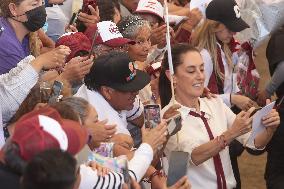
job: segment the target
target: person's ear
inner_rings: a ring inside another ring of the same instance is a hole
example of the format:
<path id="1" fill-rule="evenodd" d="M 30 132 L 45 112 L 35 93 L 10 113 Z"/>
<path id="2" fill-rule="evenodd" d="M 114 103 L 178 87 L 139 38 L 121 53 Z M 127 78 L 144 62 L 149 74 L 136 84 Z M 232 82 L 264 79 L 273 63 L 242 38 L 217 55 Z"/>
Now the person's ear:
<path id="1" fill-rule="evenodd" d="M 111 95 L 112 91 L 109 87 L 103 86 L 101 88 L 101 93 L 104 97 L 106 100 L 110 100 L 111 99 Z"/>
<path id="2" fill-rule="evenodd" d="M 11 15 L 15 17 L 18 16 L 17 13 L 17 5 L 14 3 L 10 3 L 8 6 L 8 7 L 10 11 Z"/>
<path id="3" fill-rule="evenodd" d="M 166 70 L 165 75 L 166 73 L 166 75 L 169 80 L 170 81 L 171 81 L 171 77 L 173 77 L 173 83 L 175 84 L 177 81 L 176 77 L 175 76 L 175 75 L 172 76 L 169 70 Z"/>
<path id="4" fill-rule="evenodd" d="M 34 108 L 33 110 L 38 110 L 46 106 L 48 104 L 46 103 L 37 103 Z"/>

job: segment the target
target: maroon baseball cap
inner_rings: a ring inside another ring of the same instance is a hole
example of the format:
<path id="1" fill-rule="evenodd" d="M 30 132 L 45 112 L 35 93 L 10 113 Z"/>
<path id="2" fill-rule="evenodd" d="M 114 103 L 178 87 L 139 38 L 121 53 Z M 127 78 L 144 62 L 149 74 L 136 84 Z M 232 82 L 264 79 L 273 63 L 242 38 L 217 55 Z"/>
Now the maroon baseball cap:
<path id="1" fill-rule="evenodd" d="M 23 159 L 27 161 L 31 159 L 36 154 L 47 149 L 57 148 L 68 152 L 73 155 L 75 155 L 84 147 L 87 142 L 88 136 L 87 132 L 79 123 L 74 121 L 61 118 L 60 114 L 56 110 L 52 108 L 47 106 L 40 109 L 39 110 L 35 110 L 26 114 L 16 123 L 14 133 L 11 140 L 19 146 L 20 151 L 20 155 Z"/>
<path id="2" fill-rule="evenodd" d="M 73 58 L 74 58 L 76 54 L 80 51 L 85 51 L 89 52 L 91 49 L 91 42 L 86 35 L 85 35 L 81 32 L 71 32 L 65 34 L 58 39 L 56 43 L 56 47 L 62 45 L 64 45 L 70 48 L 71 52 L 69 56 L 66 58 L 66 62 L 68 62 Z"/>

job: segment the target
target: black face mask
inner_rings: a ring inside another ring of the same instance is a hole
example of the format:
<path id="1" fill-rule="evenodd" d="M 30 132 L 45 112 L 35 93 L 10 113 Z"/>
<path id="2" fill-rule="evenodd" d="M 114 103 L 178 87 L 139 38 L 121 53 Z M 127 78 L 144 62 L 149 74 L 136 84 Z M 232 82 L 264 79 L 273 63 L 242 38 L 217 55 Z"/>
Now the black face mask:
<path id="1" fill-rule="evenodd" d="M 43 27 L 46 21 L 47 14 L 46 13 L 45 6 L 43 5 L 44 6 L 40 6 L 28 11 L 23 14 L 27 16 L 28 21 L 24 22 L 22 22 L 23 24 L 29 31 L 34 32 L 38 30 Z M 22 16 L 21 14 L 20 16 Z"/>

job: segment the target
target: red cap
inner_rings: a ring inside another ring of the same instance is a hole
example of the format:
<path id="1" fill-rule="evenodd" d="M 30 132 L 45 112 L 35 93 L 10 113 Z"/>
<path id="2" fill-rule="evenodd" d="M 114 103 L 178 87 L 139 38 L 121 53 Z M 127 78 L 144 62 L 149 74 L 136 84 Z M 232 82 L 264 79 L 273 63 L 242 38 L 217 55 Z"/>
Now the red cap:
<path id="1" fill-rule="evenodd" d="M 76 53 L 80 51 L 88 51 L 88 53 L 91 49 L 91 42 L 86 35 L 85 35 L 81 32 L 72 32 L 70 33 L 64 34 L 64 35 L 60 37 L 56 43 L 56 47 L 62 45 L 68 46 L 70 48 L 71 52 L 69 56 L 67 57 L 66 62 L 68 62 L 73 58 L 74 58 Z"/>
<path id="2" fill-rule="evenodd" d="M 86 29 L 85 34 L 89 39 L 90 41 L 94 41 L 92 40 L 97 32 L 97 36 L 95 40 L 95 44 L 102 44 L 106 45 L 110 47 L 118 47 L 122 46 L 126 44 L 135 44 L 135 42 L 129 39 L 123 37 L 121 33 L 119 31 L 115 23 L 114 23 L 110 21 L 104 21 L 97 23 L 97 25 L 90 26 Z"/>
<path id="3" fill-rule="evenodd" d="M 16 143 L 19 147 L 20 151 L 20 155 L 23 159 L 27 161 L 31 159 L 36 154 L 47 149 L 56 148 L 61 149 L 68 152 L 73 155 L 76 155 L 84 146 L 87 142 L 88 135 L 86 130 L 82 128 L 79 123 L 71 120 L 62 119 L 58 112 L 54 109 L 50 107 L 43 107 L 43 108 L 28 113 L 23 116 L 16 124 L 14 133 L 12 137 L 12 142 Z"/>

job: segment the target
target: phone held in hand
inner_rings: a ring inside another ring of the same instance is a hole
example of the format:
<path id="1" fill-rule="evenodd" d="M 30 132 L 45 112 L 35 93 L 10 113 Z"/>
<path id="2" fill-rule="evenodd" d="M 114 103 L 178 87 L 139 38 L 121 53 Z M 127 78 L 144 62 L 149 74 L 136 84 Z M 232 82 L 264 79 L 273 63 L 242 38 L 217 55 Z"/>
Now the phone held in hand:
<path id="1" fill-rule="evenodd" d="M 119 158 L 122 163 L 122 168 L 121 166 L 123 176 L 124 178 L 124 182 L 128 187 L 129 189 L 133 188 L 131 186 L 131 177 L 129 173 L 128 164 L 127 156 L 125 155 L 121 156 Z"/>
<path id="2" fill-rule="evenodd" d="M 80 9 L 77 13 L 73 13 L 71 18 L 69 22 L 69 25 L 72 25 L 77 22 L 77 20 L 78 16 L 81 11 Z"/>
<path id="3" fill-rule="evenodd" d="M 255 113 L 261 109 L 262 108 L 255 108 L 251 114 L 250 115 L 251 118 Z"/>
<path id="4" fill-rule="evenodd" d="M 173 136 L 174 135 L 181 130 L 182 126 L 182 118 L 180 114 L 179 114 L 175 115 L 175 116 L 168 119 L 167 122 L 167 127 L 169 136 Z"/>
<path id="5" fill-rule="evenodd" d="M 54 83 L 52 89 L 51 95 L 48 102 L 50 103 L 59 102 L 59 100 L 61 93 L 63 89 L 63 83 L 58 81 L 54 81 Z"/>
<path id="6" fill-rule="evenodd" d="M 167 186 L 171 186 L 173 185 L 184 176 L 187 174 L 187 171 L 189 159 L 189 154 L 188 152 L 178 151 L 172 151 L 170 155 L 169 164 L 168 177 L 167 182 Z"/>
<path id="7" fill-rule="evenodd" d="M 160 109 L 161 111 L 160 105 L 156 104 L 152 104 L 148 105 L 145 105 L 144 108 L 144 116 L 145 124 L 145 128 L 149 128 L 151 129 L 155 128 L 159 123 L 160 125 L 161 120 Z"/>

